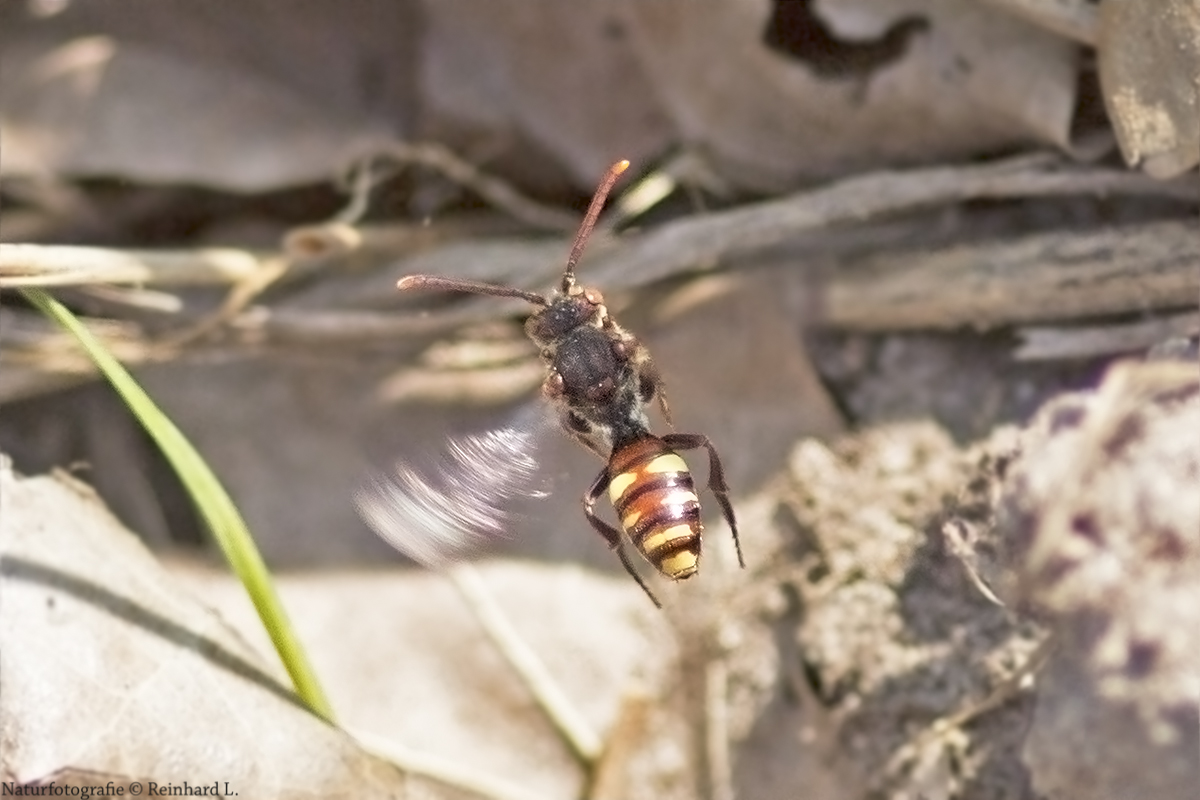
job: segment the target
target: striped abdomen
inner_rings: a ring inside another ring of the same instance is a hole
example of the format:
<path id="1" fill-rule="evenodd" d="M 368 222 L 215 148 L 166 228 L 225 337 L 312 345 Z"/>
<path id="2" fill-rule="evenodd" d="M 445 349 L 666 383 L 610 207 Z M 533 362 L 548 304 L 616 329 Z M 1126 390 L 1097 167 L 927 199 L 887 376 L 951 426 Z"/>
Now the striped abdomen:
<path id="1" fill-rule="evenodd" d="M 682 458 L 656 437 L 647 436 L 615 451 L 609 461 L 609 496 L 625 531 L 639 551 L 664 575 L 675 580 L 687 578 L 697 573 L 701 546 L 700 506 L 690 471 Z"/>

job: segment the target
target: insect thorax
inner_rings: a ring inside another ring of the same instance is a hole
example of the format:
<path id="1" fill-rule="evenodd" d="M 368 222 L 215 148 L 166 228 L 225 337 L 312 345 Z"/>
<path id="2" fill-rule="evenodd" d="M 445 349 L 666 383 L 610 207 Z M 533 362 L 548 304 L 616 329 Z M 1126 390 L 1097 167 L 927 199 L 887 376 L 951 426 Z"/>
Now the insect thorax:
<path id="1" fill-rule="evenodd" d="M 627 443 L 639 440 L 650 433 L 649 421 L 645 406 L 637 392 L 627 381 L 618 391 L 616 398 L 612 403 L 599 406 L 588 404 L 570 403 L 564 398 L 559 401 L 562 407 L 560 417 L 563 427 L 583 444 L 606 461 L 612 452 Z"/>

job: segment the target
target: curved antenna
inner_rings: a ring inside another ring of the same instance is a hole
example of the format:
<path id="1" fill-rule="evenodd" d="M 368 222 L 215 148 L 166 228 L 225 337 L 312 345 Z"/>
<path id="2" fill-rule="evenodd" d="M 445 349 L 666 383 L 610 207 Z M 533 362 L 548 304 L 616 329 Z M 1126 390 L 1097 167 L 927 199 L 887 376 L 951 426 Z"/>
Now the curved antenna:
<path id="1" fill-rule="evenodd" d="M 402 291 L 415 289 L 436 290 L 519 298 L 536 305 L 544 306 L 549 303 L 543 295 L 515 288 L 461 279 L 450 278 L 423 274 L 407 276 L 397 281 L 397 289 Z"/>
<path id="2" fill-rule="evenodd" d="M 575 282 L 574 269 L 581 255 L 587 240 L 593 229 L 609 193 L 618 178 L 629 166 L 629 160 L 622 160 L 611 166 L 594 194 L 587 212 L 575 238 L 572 249 L 569 255 L 562 280 L 561 291 L 567 293 Z"/>

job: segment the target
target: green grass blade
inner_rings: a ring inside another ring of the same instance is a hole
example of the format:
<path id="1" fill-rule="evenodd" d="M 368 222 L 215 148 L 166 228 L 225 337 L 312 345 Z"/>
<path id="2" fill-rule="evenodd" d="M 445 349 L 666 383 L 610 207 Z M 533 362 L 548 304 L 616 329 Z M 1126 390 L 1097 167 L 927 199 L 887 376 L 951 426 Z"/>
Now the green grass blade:
<path id="1" fill-rule="evenodd" d="M 100 341 L 64 306 L 40 289 L 21 289 L 22 293 L 29 302 L 73 335 L 158 445 L 177 473 L 216 539 L 231 567 L 245 587 L 300 697 L 316 715 L 332 722 L 332 711 L 278 597 L 265 564 L 238 510 L 206 463 L 174 424 L 154 403 L 123 366 L 108 352 Z"/>

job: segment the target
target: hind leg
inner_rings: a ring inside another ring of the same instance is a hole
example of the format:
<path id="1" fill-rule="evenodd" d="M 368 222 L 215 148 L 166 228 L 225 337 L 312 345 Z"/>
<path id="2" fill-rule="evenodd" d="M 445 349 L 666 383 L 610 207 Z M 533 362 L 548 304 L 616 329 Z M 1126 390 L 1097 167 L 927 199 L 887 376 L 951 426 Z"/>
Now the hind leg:
<path id="1" fill-rule="evenodd" d="M 710 468 L 708 486 L 720 505 L 724 519 L 729 524 L 737 553 L 740 567 L 745 568 L 735 516 L 728 495 L 728 487 L 725 481 L 723 469 L 718 453 L 708 437 L 700 434 L 686 434 L 672 433 L 661 437 L 665 444 L 673 449 L 685 450 L 705 448 L 709 456 Z"/>
<path id="2" fill-rule="evenodd" d="M 583 499 L 583 505 L 585 516 L 594 529 L 604 537 L 611 549 L 615 550 L 624 568 L 658 608 L 662 608 L 661 604 L 637 572 L 629 558 L 624 545 L 624 539 L 621 532 L 598 517 L 594 507 L 596 502 L 607 489 L 611 479 L 606 468 L 597 477 Z"/>

